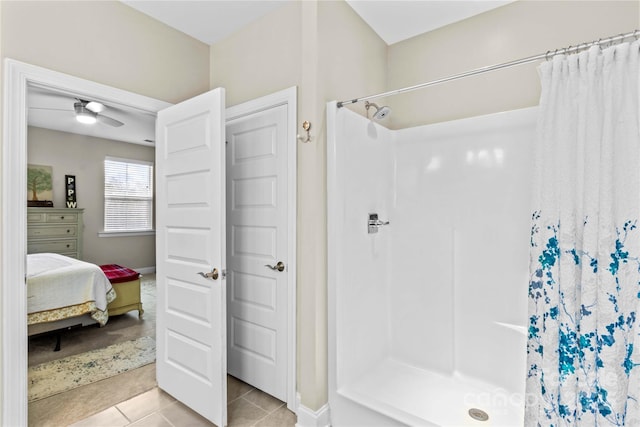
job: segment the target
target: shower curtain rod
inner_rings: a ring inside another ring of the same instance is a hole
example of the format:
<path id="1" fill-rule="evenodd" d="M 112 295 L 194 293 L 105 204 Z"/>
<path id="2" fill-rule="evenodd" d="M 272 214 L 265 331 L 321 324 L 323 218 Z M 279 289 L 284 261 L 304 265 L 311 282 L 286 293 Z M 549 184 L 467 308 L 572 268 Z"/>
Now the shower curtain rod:
<path id="1" fill-rule="evenodd" d="M 637 39 L 640 35 L 640 30 L 637 29 L 632 32 L 621 34 L 603 39 L 555 50 L 550 50 L 545 53 L 532 56 L 508 62 L 479 68 L 469 71 L 420 84 L 386 92 L 345 101 L 341 101 L 336 104 L 339 109 L 345 105 L 353 104 L 361 101 L 393 95 L 420 89 L 438 84 L 455 80 L 483 73 L 511 67 L 550 58 L 558 54 L 571 54 L 594 46 L 611 45 L 615 43 L 621 42 L 628 38 L 633 37 Z"/>

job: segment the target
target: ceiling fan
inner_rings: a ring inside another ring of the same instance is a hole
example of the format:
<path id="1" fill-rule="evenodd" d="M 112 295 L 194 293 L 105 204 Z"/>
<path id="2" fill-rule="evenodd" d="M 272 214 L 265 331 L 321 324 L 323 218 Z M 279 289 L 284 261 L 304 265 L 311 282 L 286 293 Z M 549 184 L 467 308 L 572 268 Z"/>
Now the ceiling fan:
<path id="1" fill-rule="evenodd" d="M 84 100 L 79 98 L 75 98 L 76 101 L 73 104 L 73 110 L 75 113 L 76 120 L 81 123 L 88 124 L 94 124 L 98 122 L 109 126 L 118 127 L 122 126 L 124 123 L 111 117 L 101 114 L 106 108 L 106 106 L 100 102 Z M 72 111 L 67 109 L 45 108 L 30 107 L 33 109 L 63 111 Z"/>

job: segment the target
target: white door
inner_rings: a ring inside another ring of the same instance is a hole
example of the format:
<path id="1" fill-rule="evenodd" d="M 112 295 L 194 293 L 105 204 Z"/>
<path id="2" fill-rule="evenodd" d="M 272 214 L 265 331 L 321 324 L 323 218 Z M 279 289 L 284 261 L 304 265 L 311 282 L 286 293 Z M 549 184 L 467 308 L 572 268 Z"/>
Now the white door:
<path id="1" fill-rule="evenodd" d="M 228 320 L 228 373 L 281 400 L 287 401 L 287 313 L 288 223 L 287 219 L 288 205 L 287 149 L 288 145 L 287 123 L 288 105 L 282 105 L 231 120 L 227 122 L 227 232 L 228 278 L 227 300 Z"/>
<path id="2" fill-rule="evenodd" d="M 156 252 L 157 266 L 157 380 L 160 388 L 219 426 L 226 426 L 226 292 L 223 272 L 225 268 L 225 168 L 224 89 L 217 89 L 159 112 L 156 127 Z"/>

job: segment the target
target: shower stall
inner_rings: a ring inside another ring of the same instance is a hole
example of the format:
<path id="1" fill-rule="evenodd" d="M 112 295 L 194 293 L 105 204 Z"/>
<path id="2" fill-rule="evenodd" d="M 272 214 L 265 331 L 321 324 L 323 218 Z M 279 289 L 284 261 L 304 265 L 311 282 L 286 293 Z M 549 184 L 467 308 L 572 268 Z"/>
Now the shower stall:
<path id="1" fill-rule="evenodd" d="M 529 261 L 532 149 L 535 134 L 536 108 L 532 108 L 392 131 L 333 102 L 328 104 L 328 154 L 329 372 L 329 405 L 333 426 L 521 426 L 524 417 L 528 266 Z"/>

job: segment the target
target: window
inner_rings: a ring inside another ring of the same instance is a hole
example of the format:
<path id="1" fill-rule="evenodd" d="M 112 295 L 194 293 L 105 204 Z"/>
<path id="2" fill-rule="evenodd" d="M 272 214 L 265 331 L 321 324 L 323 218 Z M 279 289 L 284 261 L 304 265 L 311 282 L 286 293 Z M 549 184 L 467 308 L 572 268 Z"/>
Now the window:
<path id="1" fill-rule="evenodd" d="M 106 157 L 104 163 L 104 174 L 105 178 L 104 185 L 105 202 L 104 233 L 110 233 L 148 232 L 153 230 L 153 163 L 144 161 Z"/>

